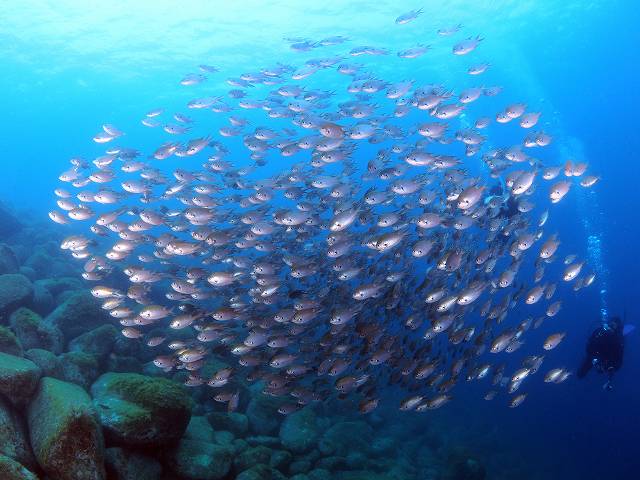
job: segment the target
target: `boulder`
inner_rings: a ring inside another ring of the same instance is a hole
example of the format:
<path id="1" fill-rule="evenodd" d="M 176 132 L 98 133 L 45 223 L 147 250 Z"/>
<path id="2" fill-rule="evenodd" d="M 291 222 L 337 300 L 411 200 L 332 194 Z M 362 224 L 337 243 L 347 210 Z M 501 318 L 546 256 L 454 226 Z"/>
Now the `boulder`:
<path id="1" fill-rule="evenodd" d="M 6 208 L 0 205 L 0 239 L 8 238 L 16 234 L 22 229 L 22 225 L 14 214 L 10 213 Z"/>
<path id="2" fill-rule="evenodd" d="M 310 406 L 287 415 L 281 425 L 279 435 L 282 445 L 288 450 L 294 453 L 304 453 L 310 450 L 316 446 L 320 433 L 316 415 L 314 411 Z"/>
<path id="3" fill-rule="evenodd" d="M 279 438 L 277 437 L 268 436 L 262 435 L 257 436 L 250 436 L 245 438 L 245 439 L 249 445 L 254 446 L 260 445 L 269 447 L 270 448 L 279 448 L 281 447 Z"/>
<path id="4" fill-rule="evenodd" d="M 51 257 L 43 248 L 38 248 L 25 260 L 24 265 L 33 269 L 38 275 L 42 276 L 50 274 L 51 266 L 52 262 Z"/>
<path id="5" fill-rule="evenodd" d="M 116 447 L 106 449 L 105 458 L 106 470 L 109 480 L 158 480 L 162 472 L 162 467 L 158 461 L 151 457 L 135 452 L 129 451 Z"/>
<path id="6" fill-rule="evenodd" d="M 316 468 L 320 468 L 325 469 L 330 471 L 343 470 L 347 468 L 346 458 L 338 456 L 327 456 L 319 459 L 315 466 Z M 366 461 L 366 458 L 363 459 Z"/>
<path id="7" fill-rule="evenodd" d="M 81 291 L 80 292 L 70 293 L 67 299 L 45 318 L 45 322 L 49 323 L 60 329 L 67 338 L 73 338 L 80 335 L 88 330 L 110 322 L 110 320 L 105 312 L 89 292 Z"/>
<path id="8" fill-rule="evenodd" d="M 68 350 L 75 352 L 83 352 L 95 356 L 99 362 L 105 361 L 113 349 L 115 341 L 120 334 L 117 328 L 109 323 L 101 326 L 82 334 L 75 338 L 69 343 Z"/>
<path id="9" fill-rule="evenodd" d="M 83 289 L 83 284 L 78 277 L 57 277 L 55 278 L 48 278 L 36 280 L 33 285 L 37 287 L 42 287 L 46 289 L 54 296 L 56 296 L 66 291 L 73 290 L 77 291 Z"/>
<path id="10" fill-rule="evenodd" d="M 249 448 L 249 444 L 243 439 L 235 439 L 232 443 L 233 446 L 235 450 L 236 454 L 240 453 L 244 451 L 248 448 Z"/>
<path id="11" fill-rule="evenodd" d="M 10 324 L 19 340 L 22 346 L 25 350 L 37 348 L 47 350 L 56 354 L 62 353 L 64 339 L 61 331 L 54 326 L 43 321 L 41 316 L 35 312 L 25 307 L 22 307 L 12 313 L 10 319 Z"/>
<path id="12" fill-rule="evenodd" d="M 373 436 L 373 429 L 366 422 L 360 421 L 352 421 L 348 422 L 339 422 L 330 427 L 322 436 L 318 444 L 318 448 L 323 455 L 333 455 L 346 456 L 351 450 L 367 451 L 372 442 Z"/>
<path id="13" fill-rule="evenodd" d="M 48 315 L 55 307 L 55 301 L 52 294 L 45 288 L 40 285 L 34 284 L 34 294 L 31 307 L 36 312 L 41 315 Z"/>
<path id="14" fill-rule="evenodd" d="M 25 352 L 25 357 L 37 365 L 42 370 L 42 376 L 51 377 L 61 380 L 64 380 L 63 367 L 60 359 L 55 355 L 49 351 L 41 349 L 30 349 Z"/>
<path id="15" fill-rule="evenodd" d="M 236 412 L 230 413 L 216 412 L 212 412 L 207 415 L 208 421 L 215 430 L 223 430 L 231 432 L 237 437 L 243 437 L 248 432 L 248 419 L 246 415 Z"/>
<path id="16" fill-rule="evenodd" d="M 189 480 L 218 480 L 224 478 L 229 472 L 234 453 L 233 448 L 229 446 L 217 445 L 196 440 L 182 439 L 172 455 L 170 463 L 172 470 L 182 478 Z"/>
<path id="17" fill-rule="evenodd" d="M 19 340 L 13 332 L 13 331 L 6 327 L 0 325 L 0 352 L 21 357 L 23 356 L 23 348 Z"/>
<path id="18" fill-rule="evenodd" d="M 20 266 L 17 258 L 13 250 L 6 244 L 2 243 L 0 246 L 0 274 L 5 274 L 18 273 Z"/>
<path id="19" fill-rule="evenodd" d="M 251 447 L 236 455 L 233 461 L 233 465 L 236 472 L 241 472 L 248 469 L 257 464 L 269 464 L 272 453 L 272 450 L 263 446 L 258 446 L 256 447 Z"/>
<path id="20" fill-rule="evenodd" d="M 23 420 L 16 410 L 6 401 L 0 396 L 0 454 L 12 458 L 23 465 L 32 469 L 37 467 L 28 438 L 26 427 Z"/>
<path id="21" fill-rule="evenodd" d="M 34 291 L 32 283 L 28 278 L 21 274 L 4 274 L 0 276 L 0 317 L 5 316 L 5 317 L 18 307 L 28 305 L 32 301 Z"/>
<path id="22" fill-rule="evenodd" d="M 93 355 L 82 352 L 67 352 L 59 356 L 60 362 L 62 366 L 63 379 L 68 382 L 77 384 L 88 390 L 100 374 L 99 364 L 97 358 Z"/>
<path id="23" fill-rule="evenodd" d="M 28 408 L 27 414 L 31 443 L 36 458 L 41 467 L 53 480 L 105 480 L 103 437 L 89 396 L 80 386 L 46 377 L 41 380 L 36 393 Z"/>
<path id="24" fill-rule="evenodd" d="M 5 480 L 37 480 L 39 478 L 18 462 L 11 458 L 4 455 L 0 454 L 0 479 Z"/>
<path id="25" fill-rule="evenodd" d="M 41 374 L 40 368 L 30 360 L 0 352 L 0 394 L 4 395 L 13 405 L 22 408 L 27 404 L 36 390 Z"/>
<path id="26" fill-rule="evenodd" d="M 306 473 L 310 471 L 312 467 L 312 463 L 310 460 L 302 458 L 304 459 L 295 459 L 289 466 L 288 473 L 291 475 L 295 475 L 303 473 Z"/>
<path id="27" fill-rule="evenodd" d="M 250 401 L 247 407 L 246 412 L 249 422 L 249 427 L 252 432 L 258 435 L 272 435 L 277 434 L 282 419 L 282 415 L 278 413 L 278 408 L 285 402 L 281 399 L 261 394 L 256 394 Z"/>
<path id="28" fill-rule="evenodd" d="M 289 452 L 285 450 L 276 450 L 271 452 L 272 454 L 269 463 L 270 466 L 284 472 L 288 468 L 291 463 L 293 459 L 293 455 Z"/>
<path id="29" fill-rule="evenodd" d="M 18 271 L 17 273 L 19 273 L 27 277 L 30 281 L 34 282 L 37 278 L 37 273 L 30 267 L 25 266 L 21 266 Z M 34 286 L 34 293 L 35 291 L 35 284 Z"/>
<path id="30" fill-rule="evenodd" d="M 320 468 L 316 468 L 307 473 L 309 480 L 332 480 L 336 477 L 331 474 L 328 470 Z M 375 480 L 381 480 L 373 475 L 368 476 L 370 477 L 364 476 L 359 480 Z"/>
<path id="31" fill-rule="evenodd" d="M 128 446 L 162 446 L 177 441 L 184 433 L 191 417 L 191 400 L 183 387 L 169 380 L 130 373 L 105 373 L 92 385 L 91 390 L 101 423 L 108 438 L 116 444 Z"/>
<path id="32" fill-rule="evenodd" d="M 239 474 L 236 478 L 236 480 L 286 480 L 286 477 L 282 473 L 277 470 L 266 464 L 257 464 Z"/>
<path id="33" fill-rule="evenodd" d="M 234 435 L 230 432 L 226 431 L 215 431 L 213 434 L 213 443 L 224 445 L 231 445 L 235 439 Z"/>
<path id="34" fill-rule="evenodd" d="M 138 358 L 131 356 L 124 356 L 112 354 L 108 358 L 106 364 L 106 371 L 118 373 L 142 373 L 143 367 Z"/>
<path id="35" fill-rule="evenodd" d="M 211 426 L 205 417 L 201 416 L 192 416 L 185 432 L 183 438 L 202 441 L 210 443 L 215 443 L 214 429 Z"/>

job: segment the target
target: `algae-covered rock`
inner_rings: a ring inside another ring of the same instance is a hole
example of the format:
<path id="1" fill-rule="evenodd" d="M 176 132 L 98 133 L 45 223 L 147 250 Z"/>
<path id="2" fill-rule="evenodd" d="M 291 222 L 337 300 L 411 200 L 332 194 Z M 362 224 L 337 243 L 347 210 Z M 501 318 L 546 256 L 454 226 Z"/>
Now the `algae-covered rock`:
<path id="1" fill-rule="evenodd" d="M 305 407 L 305 408 L 287 415 L 280 428 L 280 441 L 284 447 L 294 453 L 304 453 L 315 447 L 320 433 L 316 415 L 311 407 Z"/>
<path id="2" fill-rule="evenodd" d="M 36 271 L 38 275 L 45 276 L 51 268 L 52 260 L 50 256 L 43 248 L 39 247 L 25 260 L 24 265 L 29 267 Z"/>
<path id="3" fill-rule="evenodd" d="M 256 447 L 252 447 L 245 450 L 241 453 L 235 456 L 233 463 L 234 468 L 236 472 L 241 472 L 248 469 L 257 464 L 268 464 L 271 458 L 272 450 L 264 446 L 258 446 Z"/>
<path id="4" fill-rule="evenodd" d="M 55 307 L 55 301 L 53 296 L 47 289 L 40 285 L 36 283 L 34 286 L 34 293 L 32 302 L 31 307 L 34 311 L 41 315 L 48 315 Z"/>
<path id="5" fill-rule="evenodd" d="M 0 393 L 14 405 L 20 408 L 26 405 L 37 388 L 41 373 L 40 368 L 30 360 L 12 355 L 0 353 Z"/>
<path id="6" fill-rule="evenodd" d="M 151 457 L 139 453 L 123 450 L 122 448 L 115 447 L 106 449 L 105 461 L 108 480 L 158 480 L 162 472 L 162 467 L 158 461 Z"/>
<path id="7" fill-rule="evenodd" d="M 224 445 L 232 445 L 235 439 L 234 435 L 230 432 L 226 431 L 215 431 L 213 435 L 214 441 L 213 443 Z"/>
<path id="8" fill-rule="evenodd" d="M 27 412 L 29 429 L 32 447 L 39 464 L 49 477 L 58 480 L 105 480 L 103 437 L 89 395 L 79 386 L 51 378 L 45 377 L 41 381 Z"/>
<path id="9" fill-rule="evenodd" d="M 4 274 L 0 276 L 0 316 L 5 316 L 9 314 L 18 307 L 28 305 L 31 301 L 33 297 L 33 286 L 30 280 L 22 274 Z"/>
<path id="10" fill-rule="evenodd" d="M 280 448 L 280 439 L 277 437 L 262 435 L 254 436 L 245 437 L 245 440 L 252 446 L 262 445 L 271 448 Z"/>
<path id="11" fill-rule="evenodd" d="M 138 358 L 131 356 L 124 356 L 112 354 L 108 358 L 106 364 L 106 371 L 118 373 L 142 373 L 143 367 Z"/>
<path id="12" fill-rule="evenodd" d="M 299 473 L 289 477 L 289 480 L 309 480 L 309 478 L 307 475 L 300 473 Z"/>
<path id="13" fill-rule="evenodd" d="M 220 445 L 194 440 L 182 439 L 173 453 L 170 461 L 172 470 L 182 478 L 189 480 L 218 480 L 224 478 L 230 470 L 234 451 L 232 447 Z"/>
<path id="14" fill-rule="evenodd" d="M 37 273 L 30 267 L 25 266 L 21 266 L 18 271 L 17 273 L 19 273 L 27 277 L 30 281 L 34 282 L 37 278 Z M 35 284 L 34 286 L 34 292 L 35 290 Z"/>
<path id="15" fill-rule="evenodd" d="M 115 443 L 132 446 L 162 446 L 178 440 L 185 431 L 191 417 L 191 400 L 183 387 L 169 380 L 130 373 L 107 373 L 98 378 L 91 388 L 94 402 L 106 435 Z"/>
<path id="16" fill-rule="evenodd" d="M 328 470 L 320 468 L 316 468 L 307 473 L 309 480 L 332 480 L 336 477 L 331 474 Z M 371 477 L 366 477 L 361 480 L 374 480 L 374 475 L 371 475 Z M 375 480 L 380 480 L 376 478 Z"/>
<path id="17" fill-rule="evenodd" d="M 362 421 L 353 421 L 349 422 L 343 422 L 337 423 L 330 427 L 323 435 L 318 443 L 318 448 L 323 455 L 329 455 L 333 454 L 342 456 L 346 456 L 351 450 L 358 450 L 367 451 L 372 442 L 373 434 L 373 429 L 366 423 Z"/>
<path id="18" fill-rule="evenodd" d="M 55 355 L 49 351 L 42 349 L 30 349 L 25 352 L 25 357 L 37 365 L 42 370 L 42 376 L 51 377 L 61 380 L 63 380 L 63 367 L 60 359 Z"/>
<path id="19" fill-rule="evenodd" d="M 64 340 L 62 332 L 51 324 L 44 323 L 40 315 L 28 308 L 22 307 L 12 313 L 10 319 L 10 324 L 19 340 L 22 346 L 26 350 L 36 348 L 47 350 L 56 354 L 61 353 L 63 348 Z"/>
<path id="20" fill-rule="evenodd" d="M 100 374 L 99 364 L 97 358 L 93 355 L 82 352 L 67 352 L 59 356 L 60 362 L 62 366 L 64 380 L 82 386 L 85 390 L 89 389 L 93 382 L 97 379 Z"/>
<path id="21" fill-rule="evenodd" d="M 118 330 L 114 325 L 106 324 L 101 326 L 80 335 L 72 340 L 69 344 L 68 351 L 81 352 L 93 355 L 101 361 L 104 361 L 112 351 L 115 341 L 119 334 Z"/>
<path id="22" fill-rule="evenodd" d="M 277 470 L 266 464 L 257 464 L 246 470 L 245 470 L 236 477 L 236 480 L 286 480 L 286 477 L 282 473 Z"/>
<path id="23" fill-rule="evenodd" d="M 13 250 L 7 245 L 2 243 L 0 246 L 0 274 L 5 274 L 18 273 L 20 265 L 16 256 Z"/>
<path id="24" fill-rule="evenodd" d="M 38 480 L 38 477 L 17 461 L 0 453 L 0 479 L 5 480 Z"/>
<path id="25" fill-rule="evenodd" d="M 216 412 L 212 412 L 207 415 L 208 421 L 215 430 L 222 430 L 229 431 L 237 437 L 242 437 L 248 432 L 248 419 L 246 415 L 236 412 L 230 413 Z"/>
<path id="26" fill-rule="evenodd" d="M 289 466 L 289 475 L 295 475 L 303 473 L 306 473 L 310 471 L 312 467 L 312 462 L 307 459 L 295 459 Z"/>
<path id="27" fill-rule="evenodd" d="M 0 352 L 21 357 L 23 356 L 23 348 L 19 340 L 13 332 L 13 331 L 6 327 L 0 325 Z"/>
<path id="28" fill-rule="evenodd" d="M 285 471 L 289 466 L 293 459 L 293 455 L 289 452 L 285 450 L 273 450 L 271 456 L 269 463 L 270 466 L 277 469 L 281 471 Z"/>
<path id="29" fill-rule="evenodd" d="M 68 290 L 80 290 L 84 287 L 82 283 L 77 277 L 58 277 L 54 278 L 48 278 L 36 280 L 34 283 L 35 286 L 40 286 L 46 288 L 54 297 Z"/>
<path id="30" fill-rule="evenodd" d="M 61 330 L 67 338 L 73 338 L 80 335 L 88 330 L 109 322 L 110 321 L 107 315 L 90 293 L 85 291 L 71 293 L 67 299 L 45 318 L 45 321 L 55 326 Z"/>
<path id="31" fill-rule="evenodd" d="M 281 399 L 260 394 L 256 394 L 250 401 L 246 410 L 246 415 L 249 421 L 249 427 L 251 431 L 259 435 L 272 435 L 277 433 L 280 426 L 282 415 L 278 413 L 278 408 L 284 403 Z"/>
<path id="32" fill-rule="evenodd" d="M 183 438 L 187 439 L 203 441 L 210 443 L 215 443 L 214 429 L 211 426 L 205 417 L 201 416 L 192 416 L 185 432 Z"/>
<path id="33" fill-rule="evenodd" d="M 0 205 L 0 239 L 3 239 L 11 237 L 20 232 L 22 225 L 15 215 L 6 208 Z"/>
<path id="34" fill-rule="evenodd" d="M 29 442 L 25 423 L 14 407 L 0 397 L 0 454 L 9 457 L 30 468 L 36 468 L 36 463 Z"/>

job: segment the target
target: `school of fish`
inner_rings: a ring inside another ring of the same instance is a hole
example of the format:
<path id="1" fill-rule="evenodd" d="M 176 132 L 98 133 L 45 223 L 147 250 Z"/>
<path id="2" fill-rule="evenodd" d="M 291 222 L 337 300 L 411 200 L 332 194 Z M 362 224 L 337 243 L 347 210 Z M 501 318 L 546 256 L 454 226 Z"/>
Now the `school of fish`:
<path id="1" fill-rule="evenodd" d="M 542 116 L 524 103 L 512 103 L 488 115 L 482 101 L 501 94 L 501 87 L 472 87 L 459 91 L 416 78 L 390 84 L 367 66 L 349 61 L 394 54 L 383 48 L 359 45 L 342 54 L 308 60 L 300 66 L 275 64 L 209 85 L 220 69 L 204 64 L 180 80 L 181 88 L 201 89 L 185 106 L 190 115 L 155 108 L 142 117 L 142 124 L 167 136 L 151 150 L 118 145 L 128 137 L 114 125 L 105 124 L 92 140 L 107 150 L 92 161 L 76 157 L 58 179 L 65 184 L 55 191 L 58 208 L 48 215 L 57 224 L 75 224 L 60 247 L 85 264 L 83 277 L 92 284 L 91 292 L 122 326 L 122 335 L 158 350 L 154 365 L 168 372 L 181 368 L 189 372 L 187 386 L 209 386 L 215 399 L 237 409 L 238 393 L 232 386 L 234 378 L 264 382 L 264 393 L 289 399 L 279 410 L 284 414 L 333 396 L 358 402 L 361 413 L 374 411 L 386 390 L 401 389 L 400 410 L 424 411 L 445 405 L 463 382 L 487 382 L 486 400 L 503 394 L 507 406 L 518 407 L 526 398 L 522 385 L 542 367 L 546 352 L 557 347 L 567 334 L 562 321 L 544 321 L 557 315 L 562 305 L 555 288 L 583 289 L 596 278 L 574 254 L 559 260 L 559 235 L 542 230 L 552 209 L 574 188 L 591 188 L 600 177 L 588 174 L 585 163 L 540 160 L 538 152 L 553 141 L 551 135 L 534 128 Z M 548 336 L 536 354 L 522 358 L 513 372 L 506 368 L 506 358 L 525 344 L 529 330 L 548 327 Z M 296 53 L 340 47 L 350 39 L 340 36 L 318 40 L 286 38 Z M 469 55 L 482 45 L 478 35 L 448 45 L 454 58 Z M 508 129 L 511 144 L 494 147 L 482 130 L 488 127 Z M 233 365 L 205 378 L 200 372 L 210 356 L 222 357 Z M 434 47 L 422 44 L 396 53 L 398 57 L 416 62 Z M 543 378 L 548 383 L 561 383 L 571 375 L 568 369 L 554 365 Z M 487 62 L 468 65 L 461 75 L 473 81 L 491 66 Z M 419 18 L 420 9 L 397 17 L 394 29 Z M 436 31 L 438 38 L 460 35 L 462 24 Z M 322 75 L 321 84 L 343 85 L 332 91 L 305 84 Z M 196 137 L 190 132 L 199 128 L 209 133 Z M 214 134 L 210 125 L 223 122 Z M 76 222 L 87 227 L 78 234 Z"/>

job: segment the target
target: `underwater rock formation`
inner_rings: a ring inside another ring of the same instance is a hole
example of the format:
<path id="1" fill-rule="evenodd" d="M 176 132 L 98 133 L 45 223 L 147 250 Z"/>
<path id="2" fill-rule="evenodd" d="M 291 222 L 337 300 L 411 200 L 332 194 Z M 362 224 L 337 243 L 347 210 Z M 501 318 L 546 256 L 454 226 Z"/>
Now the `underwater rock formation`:
<path id="1" fill-rule="evenodd" d="M 2 395 L 12 404 L 20 408 L 24 407 L 29 401 L 36 389 L 41 375 L 41 370 L 37 365 L 27 359 L 4 353 L 0 353 L 0 395 Z"/>
<path id="2" fill-rule="evenodd" d="M 9 321 L 10 325 L 20 342 L 24 350 L 35 349 L 43 349 L 59 355 L 62 351 L 64 342 L 64 338 L 61 331 L 51 324 L 44 322 L 41 316 L 37 313 L 25 307 L 22 307 L 12 313 Z"/>
<path id="3" fill-rule="evenodd" d="M 36 468 L 36 462 L 29 442 L 28 435 L 24 422 L 19 414 L 11 404 L 0 398 L 0 454 L 12 458 L 28 468 Z"/>
<path id="4" fill-rule="evenodd" d="M 34 290 L 31 281 L 25 276 L 21 274 L 5 274 L 0 276 L 0 320 L 6 316 L 19 306 L 28 305 L 33 297 Z"/>
<path id="5" fill-rule="evenodd" d="M 37 249 L 27 242 L 0 245 L 0 265 L 10 265 L 9 271 L 0 274 L 11 288 L 26 284 L 26 293 L 6 303 L 0 319 L 0 480 L 285 480 L 373 479 L 377 480 L 474 479 L 483 466 L 463 458 L 447 459 L 435 465 L 436 453 L 421 453 L 434 476 L 418 475 L 428 467 L 408 466 L 398 454 L 399 435 L 386 431 L 385 419 L 376 414 L 362 418 L 318 406 L 308 406 L 285 416 L 279 411 L 284 401 L 262 393 L 263 385 L 248 387 L 241 377 L 214 393 L 239 392 L 238 407 L 229 413 L 225 404 L 215 400 L 208 385 L 189 388 L 181 385 L 189 376 L 185 370 L 166 372 L 153 365 L 154 353 L 142 342 L 118 336 L 115 323 L 83 288 L 82 283 L 57 266 L 57 250 L 46 234 Z M 221 358 L 211 357 L 203 369 L 209 377 L 230 365 Z M 180 332 L 159 328 L 158 334 L 179 340 Z"/>
<path id="6" fill-rule="evenodd" d="M 294 453 L 304 453 L 310 450 L 316 445 L 320 433 L 316 415 L 312 408 L 306 407 L 287 416 L 284 420 L 280 428 L 279 435 L 282 445 L 288 450 Z"/>
<path id="7" fill-rule="evenodd" d="M 189 480 L 218 480 L 224 478 L 231 468 L 231 464 L 234 453 L 234 449 L 229 446 L 219 445 L 203 441 L 182 439 L 173 454 L 173 457 L 171 462 L 172 470 L 183 478 Z"/>
<path id="8" fill-rule="evenodd" d="M 19 273 L 19 263 L 17 258 L 14 252 L 8 245 L 0 243 L 0 274 L 4 274 Z"/>
<path id="9" fill-rule="evenodd" d="M 106 476 L 104 468 L 104 450 L 102 434 L 89 396 L 80 386 L 46 377 L 41 380 L 37 391 L 29 406 L 27 415 L 32 447 L 39 464 L 50 477 L 61 480 L 104 480 Z"/>
<path id="10" fill-rule="evenodd" d="M 23 349 L 21 343 L 16 336 L 12 330 L 3 326 L 0 326 L 0 352 L 1 352 L 20 357 L 24 356 L 23 355 Z"/>
<path id="11" fill-rule="evenodd" d="M 71 341 L 68 346 L 68 350 L 74 352 L 83 352 L 94 356 L 100 362 L 105 361 L 113 349 L 117 338 L 119 337 L 119 331 L 112 325 L 107 324 L 96 328 L 78 336 Z"/>
<path id="12" fill-rule="evenodd" d="M 106 448 L 105 458 L 107 478 L 115 480 L 156 480 L 161 477 L 162 467 L 158 461 L 151 457 L 135 452 L 130 452 L 118 447 Z"/>
<path id="13" fill-rule="evenodd" d="M 57 327 L 65 334 L 66 338 L 74 338 L 92 329 L 103 325 L 108 322 L 108 317 L 93 298 L 87 291 L 79 291 L 74 293 L 45 318 L 46 322 Z"/>
<path id="14" fill-rule="evenodd" d="M 20 221 L 10 212 L 4 207 L 0 204 L 0 239 L 8 238 L 14 235 L 22 229 L 22 225 Z"/>
<path id="15" fill-rule="evenodd" d="M 216 412 L 210 412 L 207 416 L 209 422 L 215 430 L 229 431 L 237 437 L 242 437 L 247 434 L 249 427 L 249 421 L 247 416 L 241 413 L 235 412 L 230 413 Z"/>
<path id="16" fill-rule="evenodd" d="M 3 480 L 39 480 L 36 476 L 26 468 L 18 462 L 7 456 L 0 454 L 0 477 Z"/>
<path id="17" fill-rule="evenodd" d="M 101 423 L 108 438 L 119 445 L 156 447 L 161 447 L 176 441 L 181 438 L 187 427 L 191 414 L 191 400 L 182 387 L 166 379 L 148 377 L 131 373 L 105 373 L 92 385 L 91 390 Z"/>

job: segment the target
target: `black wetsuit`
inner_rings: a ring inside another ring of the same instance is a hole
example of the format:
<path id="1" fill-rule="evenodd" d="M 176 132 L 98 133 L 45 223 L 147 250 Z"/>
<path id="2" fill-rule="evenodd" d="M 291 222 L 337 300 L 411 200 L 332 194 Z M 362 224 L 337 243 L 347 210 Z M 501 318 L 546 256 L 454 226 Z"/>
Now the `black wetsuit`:
<path id="1" fill-rule="evenodd" d="M 500 211 L 500 215 L 504 216 L 510 220 L 514 216 L 520 213 L 518 209 L 518 204 L 513 195 L 509 195 L 507 201 L 501 206 Z M 499 196 L 504 196 L 504 192 L 501 185 L 494 185 L 489 192 L 490 195 Z"/>
<path id="2" fill-rule="evenodd" d="M 607 327 L 602 326 L 595 330 L 589 338 L 586 349 L 586 356 L 581 365 L 577 373 L 578 378 L 583 378 L 590 370 L 594 365 L 600 373 L 607 373 L 610 379 L 614 372 L 622 366 L 624 347 L 623 326 L 619 320 L 615 320 L 609 323 Z"/>

